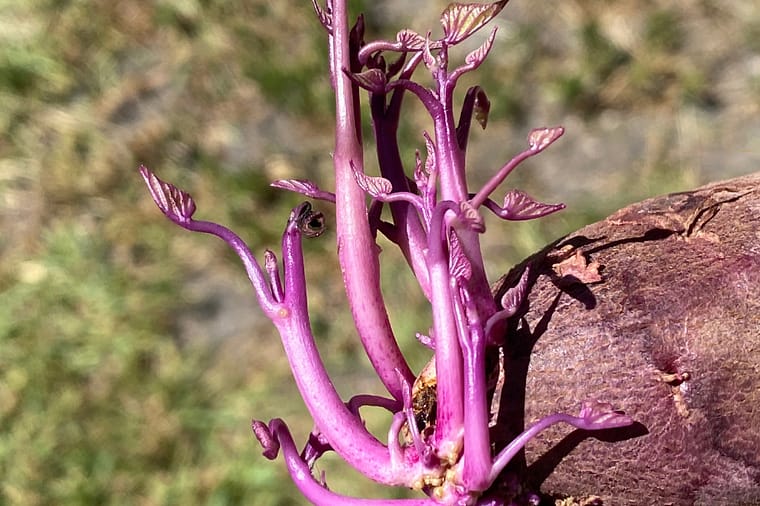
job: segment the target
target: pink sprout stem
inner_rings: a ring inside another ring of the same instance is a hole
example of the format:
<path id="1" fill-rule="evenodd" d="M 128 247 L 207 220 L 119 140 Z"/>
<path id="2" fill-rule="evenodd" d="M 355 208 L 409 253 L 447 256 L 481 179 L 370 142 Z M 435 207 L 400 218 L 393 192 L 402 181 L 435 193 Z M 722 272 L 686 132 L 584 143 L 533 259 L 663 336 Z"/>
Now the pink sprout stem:
<path id="1" fill-rule="evenodd" d="M 432 217 L 429 235 L 429 246 L 428 257 L 431 284 L 436 287 L 432 294 L 433 330 L 435 342 L 435 357 L 436 371 L 445 372 L 437 375 L 437 394 L 438 404 L 436 418 L 436 441 L 439 447 L 439 455 L 445 459 L 448 453 L 455 451 L 462 434 L 464 422 L 462 352 L 459 344 L 457 323 L 453 306 L 448 259 L 447 237 L 449 228 L 446 224 L 446 213 L 459 210 L 457 205 L 449 201 L 444 201 L 437 205 Z"/>
<path id="2" fill-rule="evenodd" d="M 376 246 L 369 227 L 364 193 L 354 179 L 352 165 L 363 171 L 363 153 L 357 120 L 353 84 L 343 71 L 350 68 L 348 17 L 346 2 L 342 1 L 329 2 L 332 14 L 332 32 L 329 38 L 331 74 L 335 94 L 336 114 L 335 148 L 334 155 L 338 255 L 348 299 L 357 331 L 367 354 L 381 381 L 394 398 L 401 400 L 401 388 L 396 371 L 401 371 L 402 376 L 410 382 L 414 381 L 414 376 L 399 348 L 391 328 L 380 288 L 379 261 Z"/>
<path id="3" fill-rule="evenodd" d="M 465 291 L 461 290 L 456 300 L 455 309 L 460 328 L 460 342 L 464 357 L 464 422 L 466 429 L 464 433 L 464 467 L 462 481 L 469 490 L 483 491 L 490 485 L 489 476 L 491 465 L 491 455 L 490 436 L 488 427 L 489 417 L 486 395 L 487 390 L 486 377 L 486 341 L 483 328 L 478 319 L 475 306 Z"/>
<path id="4" fill-rule="evenodd" d="M 432 506 L 436 504 L 428 499 L 367 499 L 344 496 L 331 491 L 326 488 L 314 478 L 307 464 L 301 459 L 287 425 L 281 419 L 273 419 L 269 424 L 269 429 L 279 442 L 287 468 L 294 482 L 304 496 L 316 506 Z"/>
<path id="5" fill-rule="evenodd" d="M 272 320 L 280 333 L 287 357 L 300 392 L 317 426 L 335 451 L 348 462 L 372 479 L 384 483 L 404 484 L 404 480 L 390 464 L 388 449 L 366 430 L 361 419 L 349 410 L 339 396 L 327 373 L 318 351 L 311 331 L 308 312 L 300 233 L 293 218 L 297 211 L 293 211 L 284 235 L 282 243 L 285 284 L 285 300 L 278 308 Z"/>
<path id="6" fill-rule="evenodd" d="M 547 428 L 558 423 L 567 423 L 578 429 L 587 430 L 600 430 L 628 426 L 634 422 L 631 418 L 621 413 L 610 413 L 605 420 L 598 421 L 590 417 L 582 416 L 578 417 L 563 413 L 557 413 L 543 418 L 524 431 L 504 448 L 495 458 L 488 478 L 492 483 L 511 460 L 531 439 Z"/>

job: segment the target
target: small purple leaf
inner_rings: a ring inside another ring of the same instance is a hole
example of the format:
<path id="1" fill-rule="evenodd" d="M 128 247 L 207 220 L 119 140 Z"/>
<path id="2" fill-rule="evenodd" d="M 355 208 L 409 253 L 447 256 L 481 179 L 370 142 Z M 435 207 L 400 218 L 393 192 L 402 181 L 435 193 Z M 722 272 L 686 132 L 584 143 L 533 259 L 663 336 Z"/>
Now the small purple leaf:
<path id="1" fill-rule="evenodd" d="M 542 217 L 565 208 L 565 204 L 547 204 L 539 202 L 520 190 L 513 189 L 505 195 L 503 205 L 502 212 L 499 213 L 502 218 L 515 221 L 528 220 Z"/>
<path id="2" fill-rule="evenodd" d="M 366 192 L 373 198 L 379 198 L 392 192 L 392 183 L 386 178 L 369 176 L 358 170 L 352 162 L 351 165 L 354 175 L 354 177 L 359 187 Z"/>
<path id="3" fill-rule="evenodd" d="M 441 18 L 445 39 L 450 44 L 456 44 L 468 37 L 485 25 L 499 13 L 507 3 L 507 0 L 491 3 L 492 4 L 472 3 L 467 4 L 455 3 L 450 4 L 443 12 Z"/>
<path id="4" fill-rule="evenodd" d="M 486 322 L 485 333 L 490 339 L 492 343 L 498 343 L 503 341 L 503 327 L 500 322 L 515 315 L 527 296 L 528 288 L 528 281 L 530 273 L 530 267 L 528 264 L 517 284 L 507 290 L 500 300 L 502 309 L 493 314 Z"/>
<path id="5" fill-rule="evenodd" d="M 189 223 L 196 209 L 195 204 L 191 196 L 187 193 L 179 189 L 172 184 L 161 180 L 152 172 L 146 167 L 141 165 L 139 170 L 148 187 L 154 201 L 162 212 L 171 220 L 180 223 Z"/>
<path id="6" fill-rule="evenodd" d="M 396 38 L 397 42 L 401 45 L 401 51 L 418 51 L 423 49 L 426 43 L 426 39 L 414 31 L 407 29 L 405 29 L 397 33 Z"/>
<path id="7" fill-rule="evenodd" d="M 452 231 L 449 235 L 449 239 L 450 249 L 449 253 L 450 259 L 450 265 L 449 270 L 451 275 L 458 280 L 469 280 L 472 275 L 472 266 L 463 250 L 456 234 Z"/>
<path id="8" fill-rule="evenodd" d="M 472 70 L 476 68 L 485 60 L 493 45 L 496 33 L 496 28 L 494 28 L 485 42 L 475 50 L 466 55 L 465 59 L 465 63 L 469 66 L 469 70 Z"/>
<path id="9" fill-rule="evenodd" d="M 596 401 L 586 401 L 582 403 L 579 417 L 583 419 L 595 429 L 607 429 L 627 426 L 633 424 L 634 420 L 620 411 L 615 411 L 610 403 Z"/>
<path id="10" fill-rule="evenodd" d="M 508 289 L 501 299 L 501 305 L 505 313 L 503 317 L 507 318 L 515 314 L 525 299 L 527 293 L 529 272 L 529 267 L 526 267 L 517 285 Z"/>
<path id="11" fill-rule="evenodd" d="M 346 72 L 346 74 L 356 85 L 373 93 L 379 94 L 384 93 L 387 82 L 387 80 L 384 72 L 378 68 L 373 68 L 360 73 L 354 73 Z"/>
<path id="12" fill-rule="evenodd" d="M 555 127 L 537 128 L 532 130 L 529 135 L 528 138 L 529 145 L 532 151 L 539 152 L 543 150 L 564 134 L 564 128 L 560 126 Z"/>
<path id="13" fill-rule="evenodd" d="M 319 191 L 319 189 L 316 184 L 308 180 L 296 179 L 286 179 L 282 180 L 275 180 L 269 185 L 276 188 L 297 192 L 309 196 L 313 193 Z"/>
<path id="14" fill-rule="evenodd" d="M 277 180 L 271 183 L 270 186 L 277 188 L 295 192 L 311 198 L 335 202 L 335 194 L 321 190 L 316 184 L 309 180 L 295 179 L 284 179 L 282 180 Z"/>

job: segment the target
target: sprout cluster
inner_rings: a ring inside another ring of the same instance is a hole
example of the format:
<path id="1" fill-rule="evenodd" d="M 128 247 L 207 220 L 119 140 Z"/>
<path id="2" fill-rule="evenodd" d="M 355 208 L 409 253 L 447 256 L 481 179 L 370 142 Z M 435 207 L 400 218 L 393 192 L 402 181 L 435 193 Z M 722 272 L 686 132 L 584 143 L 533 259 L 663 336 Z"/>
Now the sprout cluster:
<path id="1" fill-rule="evenodd" d="M 358 394 L 346 403 L 337 393 L 314 343 L 308 312 L 301 238 L 321 235 L 325 219 L 306 202 L 291 211 L 282 237 L 281 260 L 271 251 L 265 251 L 262 266 L 242 239 L 223 225 L 193 219 L 196 205 L 190 196 L 143 167 L 139 168 L 157 205 L 168 218 L 187 230 L 215 235 L 229 244 L 242 260 L 261 307 L 278 330 L 296 383 L 316 426 L 299 453 L 284 420 L 253 421 L 253 431 L 270 460 L 282 452 L 293 480 L 308 500 L 317 505 L 497 505 L 538 500 L 534 494 L 516 492 L 503 470 L 530 439 L 550 425 L 563 422 L 588 431 L 630 425 L 633 420 L 604 403 L 584 402 L 578 416 L 560 413 L 541 419 L 504 447 L 496 447 L 490 435 L 492 386 L 489 382 L 486 357 L 505 345 L 505 321 L 518 311 L 528 292 L 528 272 L 499 300 L 493 300 L 486 274 L 478 236 L 486 230 L 481 213 L 485 209 L 506 220 L 533 220 L 565 208 L 563 204 L 544 204 L 518 190 L 508 191 L 499 204 L 490 195 L 522 161 L 541 152 L 563 135 L 563 127 L 536 128 L 528 134 L 527 148 L 496 170 L 490 180 L 476 192 L 468 189 L 464 158 L 472 119 L 485 128 L 490 105 L 484 90 L 477 86 L 468 89 L 455 119 L 453 93 L 460 76 L 479 67 L 493 46 L 496 30 L 457 67 L 449 64 L 449 50 L 483 27 L 503 9 L 507 0 L 493 3 L 451 4 L 441 15 L 442 36 L 437 39 L 404 29 L 391 41 L 365 42 L 362 16 L 349 30 L 346 0 L 328 0 L 324 8 L 314 1 L 314 9 L 328 36 L 331 80 L 336 96 L 334 192 L 325 191 L 309 180 L 279 180 L 272 185 L 336 205 L 337 251 L 356 332 L 373 367 L 388 392 L 388 397 Z M 378 232 L 400 248 L 432 309 L 432 324 L 428 335 L 418 334 L 419 341 L 433 350 L 434 358 L 419 377 L 412 372 L 400 350 L 390 324 L 380 288 Z M 333 451 L 365 476 L 380 483 L 423 491 L 421 499 L 380 500 L 345 497 L 328 489 L 325 478 L 312 475 L 315 462 L 327 451 Z M 397 136 L 404 96 L 420 101 L 431 117 L 433 130 L 422 134 L 425 150 L 410 170 L 403 166 Z M 359 116 L 361 90 L 367 91 L 380 175 L 366 174 Z M 367 430 L 360 415 L 361 406 L 378 406 L 393 413 L 386 441 L 380 441 Z M 419 66 L 431 73 L 433 86 L 427 87 L 412 78 Z M 381 220 L 383 206 L 389 206 L 390 221 Z"/>

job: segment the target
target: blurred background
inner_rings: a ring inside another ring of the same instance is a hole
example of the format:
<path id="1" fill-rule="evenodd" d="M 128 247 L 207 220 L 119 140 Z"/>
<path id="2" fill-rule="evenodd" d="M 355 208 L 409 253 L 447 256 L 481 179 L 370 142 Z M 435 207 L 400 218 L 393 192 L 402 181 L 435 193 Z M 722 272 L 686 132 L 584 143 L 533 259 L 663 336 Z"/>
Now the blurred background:
<path id="1" fill-rule="evenodd" d="M 0 505 L 303 505 L 281 462 L 266 462 L 249 430 L 250 418 L 285 417 L 300 445 L 312 426 L 293 384 L 276 333 L 259 311 L 239 260 L 216 238 L 190 234 L 167 221 L 154 206 L 136 170 L 141 162 L 195 196 L 199 218 L 223 222 L 242 236 L 259 256 L 267 246 L 276 250 L 288 212 L 301 198 L 267 187 L 275 178 L 309 178 L 329 189 L 333 101 L 326 71 L 325 36 L 307 1 L 223 0 L 0 0 Z M 469 175 L 473 188 L 523 147 L 530 128 L 561 123 L 568 131 L 554 147 L 526 164 L 506 183 L 545 201 L 566 201 L 569 210 L 539 222 L 517 225 L 489 220 L 484 246 L 492 280 L 543 245 L 632 201 L 760 170 L 760 4 L 753 0 L 615 0 L 544 2 L 514 0 L 497 19 L 498 37 L 488 62 L 459 86 L 460 98 L 470 83 L 483 85 L 492 103 L 489 128 L 472 132 Z M 351 330 L 334 255 L 334 231 L 306 244 L 313 324 L 325 359 L 342 395 L 381 391 Z M 398 255 L 384 242 L 384 283 L 395 329 L 415 369 L 429 358 L 412 337 L 429 326 L 429 313 Z M 367 15 L 367 39 L 393 36 L 398 29 L 436 30 L 445 1 L 356 1 L 351 6 Z M 334 457 L 319 464 L 334 491 L 379 497 L 392 495 L 346 471 Z M 402 131 L 405 159 L 410 162 L 430 121 L 412 99 Z M 382 438 L 387 417 L 369 410 L 368 423 Z M 332 210 L 321 204 L 331 223 Z"/>

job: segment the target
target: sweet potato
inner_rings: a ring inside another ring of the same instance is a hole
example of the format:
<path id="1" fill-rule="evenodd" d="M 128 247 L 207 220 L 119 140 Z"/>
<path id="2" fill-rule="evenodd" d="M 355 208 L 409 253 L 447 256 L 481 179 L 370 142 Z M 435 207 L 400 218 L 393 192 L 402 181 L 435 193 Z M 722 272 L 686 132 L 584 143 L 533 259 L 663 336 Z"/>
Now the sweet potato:
<path id="1" fill-rule="evenodd" d="M 496 286 L 497 297 L 516 282 L 526 265 L 531 265 L 530 296 L 510 325 L 506 347 L 499 422 L 493 431 L 506 440 L 523 428 L 501 420 L 520 419 L 526 425 L 552 412 L 571 410 L 574 404 L 589 398 L 611 403 L 638 421 L 633 427 L 590 433 L 558 426 L 529 443 L 523 459 L 516 464 L 529 484 L 554 497 L 597 495 L 608 505 L 760 505 L 760 173 L 640 202 L 553 243 L 504 276 Z"/>

